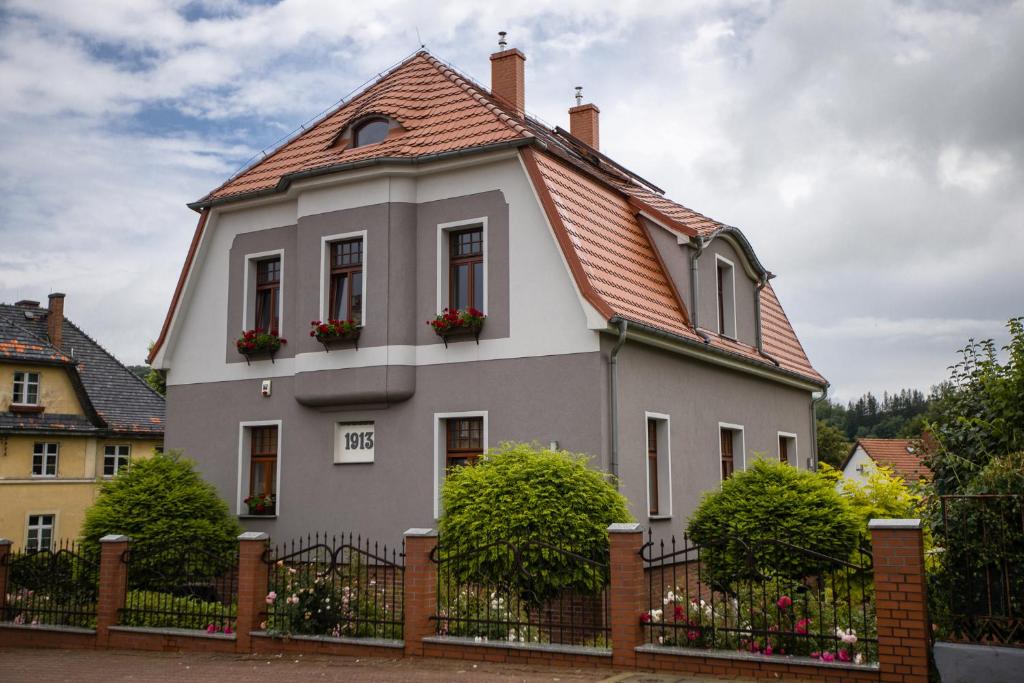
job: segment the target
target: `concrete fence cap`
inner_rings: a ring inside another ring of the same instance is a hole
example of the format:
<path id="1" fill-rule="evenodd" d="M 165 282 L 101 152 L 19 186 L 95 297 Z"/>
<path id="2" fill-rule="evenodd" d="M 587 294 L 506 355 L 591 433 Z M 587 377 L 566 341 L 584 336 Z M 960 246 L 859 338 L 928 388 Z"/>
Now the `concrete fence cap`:
<path id="1" fill-rule="evenodd" d="M 249 531 L 241 533 L 236 539 L 240 541 L 264 541 L 269 539 L 269 535 L 265 532 L 257 531 Z"/>
<path id="2" fill-rule="evenodd" d="M 102 537 L 99 542 L 102 543 L 106 543 L 127 542 L 132 541 L 130 537 L 126 535 L 114 534 L 110 534 Z"/>
<path id="3" fill-rule="evenodd" d="M 630 523 L 614 523 L 608 526 L 607 531 L 610 533 L 632 533 L 641 531 L 641 527 L 639 523 L 632 522 Z"/>
<path id="4" fill-rule="evenodd" d="M 868 529 L 920 529 L 922 525 L 920 519 L 870 519 Z"/>
<path id="5" fill-rule="evenodd" d="M 435 537 L 439 534 L 435 529 L 429 528 L 411 528 L 404 531 L 404 536 L 409 537 Z"/>

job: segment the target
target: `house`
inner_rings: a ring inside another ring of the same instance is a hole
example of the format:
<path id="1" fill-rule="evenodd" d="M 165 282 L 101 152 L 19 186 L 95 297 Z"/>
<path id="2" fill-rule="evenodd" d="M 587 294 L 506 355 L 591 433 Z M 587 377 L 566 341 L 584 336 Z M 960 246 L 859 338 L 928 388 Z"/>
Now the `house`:
<path id="1" fill-rule="evenodd" d="M 814 467 L 812 395 L 828 385 L 808 360 L 773 290 L 768 272 L 741 231 L 689 210 L 599 150 L 599 107 L 580 101 L 569 110 L 569 130 L 547 127 L 525 114 L 524 54 L 503 45 L 491 59 L 491 89 L 476 84 L 427 52 L 421 50 L 259 161 L 191 205 L 199 214 L 198 226 L 150 362 L 168 373 L 167 445 L 187 451 L 248 527 L 286 538 L 324 527 L 349 529 L 392 541 L 406 528 L 433 526 L 441 510 L 439 489 L 446 472 L 505 440 L 526 440 L 595 456 L 593 465 L 616 475 L 636 517 L 662 531 L 678 530 L 703 493 L 759 456 L 780 458 L 799 468 Z M 446 308 L 481 311 L 487 316 L 478 332 L 443 338 L 427 323 Z M 240 354 L 237 345 L 241 333 L 258 327 L 287 339 L 274 354 Z M 353 320 L 359 340 L 321 345 L 312 321 Z"/>
<path id="2" fill-rule="evenodd" d="M 100 482 L 111 477 L 134 458 L 147 457 L 164 442 L 164 400 L 95 341 L 64 316 L 64 293 L 49 294 L 49 308 L 41 308 L 37 301 L 23 300 L 12 305 L 0 304 L 0 537 L 12 540 L 14 546 L 37 550 L 50 548 L 56 539 L 78 537 L 86 509 L 94 502 Z"/>
<path id="3" fill-rule="evenodd" d="M 903 439 L 861 438 L 856 440 L 841 469 L 843 476 L 863 483 L 867 481 L 872 466 L 882 466 L 891 468 L 894 473 L 909 483 L 915 483 L 923 479 L 931 479 L 931 472 L 922 459 L 924 455 L 918 440 Z"/>

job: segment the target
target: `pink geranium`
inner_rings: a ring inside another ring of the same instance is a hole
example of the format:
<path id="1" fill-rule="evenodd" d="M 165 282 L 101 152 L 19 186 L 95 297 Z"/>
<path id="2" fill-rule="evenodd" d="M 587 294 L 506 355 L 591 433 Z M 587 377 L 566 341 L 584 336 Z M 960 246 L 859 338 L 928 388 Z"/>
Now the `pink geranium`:
<path id="1" fill-rule="evenodd" d="M 788 608 L 793 605 L 793 601 L 788 595 L 783 595 L 778 599 L 776 604 L 779 608 L 784 610 Z"/>

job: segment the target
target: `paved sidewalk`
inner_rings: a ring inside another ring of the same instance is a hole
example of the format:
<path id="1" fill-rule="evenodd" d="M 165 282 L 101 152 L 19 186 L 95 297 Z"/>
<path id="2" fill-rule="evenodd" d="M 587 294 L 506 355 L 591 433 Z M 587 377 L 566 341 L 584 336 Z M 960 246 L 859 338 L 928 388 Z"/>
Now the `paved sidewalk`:
<path id="1" fill-rule="evenodd" d="M 13 648 L 0 648 L 0 679 L 7 683 L 54 683 L 58 682 L 99 683 L 170 681 L 185 683 L 235 683 L 258 680 L 278 683 L 335 682 L 363 682 L 436 683 L 454 681 L 494 683 L 578 683 L 670 683 L 680 682 L 705 683 L 715 679 L 647 674 L 616 674 L 611 671 L 494 664 L 435 659 L 399 659 L 322 656 L 253 656 L 201 653 L 173 653 L 107 650 L 68 650 Z"/>

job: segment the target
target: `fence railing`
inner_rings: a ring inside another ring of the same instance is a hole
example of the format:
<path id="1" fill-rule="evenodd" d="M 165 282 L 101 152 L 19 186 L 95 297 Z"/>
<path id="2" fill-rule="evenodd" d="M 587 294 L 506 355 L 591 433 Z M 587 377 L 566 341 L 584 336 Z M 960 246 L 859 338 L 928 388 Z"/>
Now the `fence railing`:
<path id="1" fill-rule="evenodd" d="M 202 629 L 212 633 L 232 633 L 235 626 L 238 591 L 238 551 L 236 546 L 219 553 L 193 546 L 173 547 L 130 548 L 120 558 L 127 568 L 127 589 L 124 608 L 120 610 L 119 624 L 124 626 Z"/>
<path id="2" fill-rule="evenodd" d="M 835 558 L 782 541 L 759 541 L 796 558 L 803 558 L 814 571 L 808 575 L 788 575 L 760 564 L 752 546 L 735 538 L 721 544 L 700 546 L 688 539 L 651 542 L 650 536 L 641 551 L 645 566 L 649 609 L 641 616 L 648 643 L 670 646 L 746 652 L 768 655 L 803 655 L 826 661 L 865 663 L 877 661 L 877 643 L 871 554 L 864 550 L 855 551 L 853 558 Z M 733 562 L 724 561 L 724 553 L 733 553 Z M 795 567 L 805 563 L 797 561 L 786 563 Z"/>
<path id="3" fill-rule="evenodd" d="M 309 536 L 270 548 L 263 556 L 269 566 L 266 619 L 262 625 L 269 634 L 282 636 L 309 635 L 400 640 L 403 636 L 404 578 L 404 548 L 396 548 L 350 534 Z"/>
<path id="4" fill-rule="evenodd" d="M 512 643 L 555 644 L 610 648 L 611 636 L 608 590 L 609 566 L 607 551 L 599 557 L 588 557 L 573 551 L 538 541 L 517 543 L 499 542 L 479 547 L 462 547 L 446 545 L 442 536 L 430 559 L 437 564 L 437 605 L 435 617 L 437 635 L 472 638 L 476 640 Z M 560 577 L 570 577 L 558 585 L 551 584 L 547 570 L 557 566 L 561 567 Z"/>
<path id="5" fill-rule="evenodd" d="M 937 565 L 930 584 L 931 611 L 940 637 L 952 640 L 993 644 L 1024 644 L 1024 495 L 947 495 L 940 499 L 941 517 L 935 531 Z"/>
<path id="6" fill-rule="evenodd" d="M 0 620 L 24 625 L 55 625 L 94 628 L 96 621 L 96 605 L 98 596 L 99 552 L 84 550 L 76 541 L 62 540 L 57 543 L 56 548 L 36 551 L 25 550 L 5 555 L 3 559 L 8 579 L 6 587 L 0 586 L 5 592 L 0 603 L 4 608 L 0 613 Z"/>

